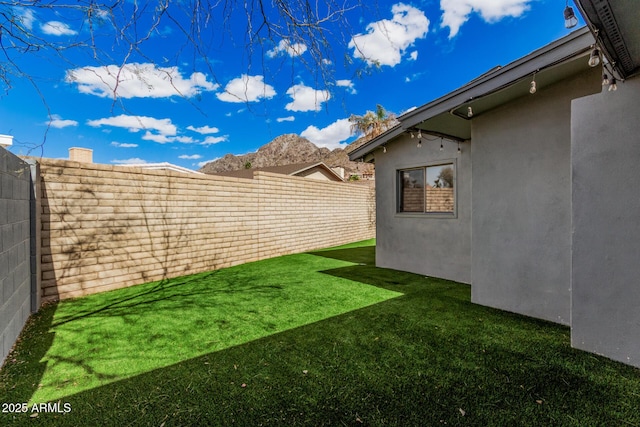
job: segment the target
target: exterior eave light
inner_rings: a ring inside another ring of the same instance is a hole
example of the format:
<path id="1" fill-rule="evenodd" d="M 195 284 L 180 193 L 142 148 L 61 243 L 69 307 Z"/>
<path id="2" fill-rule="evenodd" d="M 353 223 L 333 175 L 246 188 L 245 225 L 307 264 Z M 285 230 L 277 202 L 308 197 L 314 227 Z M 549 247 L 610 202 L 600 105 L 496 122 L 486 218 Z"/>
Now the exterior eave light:
<path id="1" fill-rule="evenodd" d="M 596 47 L 595 46 L 591 52 L 590 57 L 588 61 L 588 65 L 591 67 L 595 67 L 600 64 L 600 50 Z"/>
<path id="2" fill-rule="evenodd" d="M 530 94 L 535 94 L 537 91 L 537 84 L 535 80 L 535 73 L 534 73 L 530 84 L 530 88 L 529 90 Z"/>
<path id="3" fill-rule="evenodd" d="M 568 4 L 568 0 L 567 1 L 566 6 L 564 10 L 565 28 L 569 29 L 573 28 L 577 25 L 578 21 L 572 7 L 571 8 Z"/>

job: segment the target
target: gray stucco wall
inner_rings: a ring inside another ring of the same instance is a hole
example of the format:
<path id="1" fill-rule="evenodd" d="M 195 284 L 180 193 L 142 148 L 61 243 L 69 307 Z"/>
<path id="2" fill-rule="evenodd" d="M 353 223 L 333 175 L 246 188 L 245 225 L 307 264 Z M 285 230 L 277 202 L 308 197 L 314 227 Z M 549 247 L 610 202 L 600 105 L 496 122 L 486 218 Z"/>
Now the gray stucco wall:
<path id="1" fill-rule="evenodd" d="M 571 178 L 570 158 L 571 136 L 571 100 L 600 90 L 600 72 L 595 68 L 567 81 L 548 87 L 541 87 L 535 95 L 527 95 L 497 109 L 474 118 L 472 125 L 473 189 L 472 246 L 472 302 L 564 324 L 570 324 L 571 209 Z"/>
<path id="2" fill-rule="evenodd" d="M 0 294 L 1 298 L 0 311 L 0 363 L 6 357 L 23 327 L 31 312 L 31 295 L 30 216 L 30 199 L 31 191 L 30 166 L 0 146 Z"/>
<path id="3" fill-rule="evenodd" d="M 390 268 L 467 283 L 471 281 L 471 253 L 470 249 L 471 237 L 471 169 L 470 156 L 471 152 L 469 143 L 461 144 L 461 154 L 457 153 L 457 143 L 447 140 L 443 141 L 444 150 L 440 152 L 440 140 L 431 141 L 423 140 L 422 148 L 417 148 L 416 140 L 407 135 L 399 138 L 389 145 L 386 154 L 380 148 L 375 152 L 376 172 L 377 227 L 376 262 L 379 267 Z M 457 217 L 436 217 L 423 214 L 396 214 L 396 171 L 400 169 L 423 166 L 441 160 L 453 160 L 456 164 L 456 177 Z"/>
<path id="4" fill-rule="evenodd" d="M 619 84 L 616 92 L 604 92 L 574 101 L 572 115 L 572 162 L 573 244 L 572 267 L 572 346 L 600 354 L 640 368 L 640 102 L 640 77 Z"/>

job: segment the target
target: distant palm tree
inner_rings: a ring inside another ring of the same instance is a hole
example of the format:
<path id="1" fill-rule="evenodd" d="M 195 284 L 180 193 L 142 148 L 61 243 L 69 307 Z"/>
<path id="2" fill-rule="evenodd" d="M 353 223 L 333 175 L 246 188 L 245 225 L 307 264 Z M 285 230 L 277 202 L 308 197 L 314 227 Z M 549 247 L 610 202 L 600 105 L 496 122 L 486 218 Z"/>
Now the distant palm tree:
<path id="1" fill-rule="evenodd" d="M 378 104 L 375 112 L 371 111 L 367 111 L 364 115 L 351 115 L 349 119 L 351 123 L 351 131 L 354 133 L 362 133 L 366 139 L 372 139 L 378 136 L 388 129 L 395 125 L 397 122 L 395 114 L 387 112 L 384 107 Z"/>

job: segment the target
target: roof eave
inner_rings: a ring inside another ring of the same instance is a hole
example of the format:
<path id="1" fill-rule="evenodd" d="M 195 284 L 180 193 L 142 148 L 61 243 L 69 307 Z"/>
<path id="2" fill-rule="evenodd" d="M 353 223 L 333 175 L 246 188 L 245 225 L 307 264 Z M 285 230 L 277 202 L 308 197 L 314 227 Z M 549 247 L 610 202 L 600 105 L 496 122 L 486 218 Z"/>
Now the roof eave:
<path id="1" fill-rule="evenodd" d="M 582 53 L 594 43 L 594 38 L 587 27 L 583 27 L 562 38 L 543 47 L 493 72 L 484 74 L 456 90 L 403 115 L 400 124 L 352 152 L 349 156 L 350 160 L 362 159 L 379 147 L 387 143 L 407 130 L 415 127 L 421 123 L 440 114 L 449 112 L 472 100 L 492 93 L 500 89 L 511 85 L 526 76 L 555 64 L 565 61 Z"/>
<path id="2" fill-rule="evenodd" d="M 324 163 L 325 162 L 320 161 L 306 166 L 298 170 L 291 173 L 290 175 L 296 175 L 311 169 L 315 167 L 320 167 L 331 174 L 336 178 L 341 181 L 345 180 L 331 168 Z"/>
<path id="3" fill-rule="evenodd" d="M 640 11 L 634 2 L 628 2 L 605 0 L 577 0 L 575 3 L 590 29 L 595 36 L 603 54 L 617 74 L 619 78 L 626 79 L 636 76 L 640 74 L 640 51 L 637 46 L 640 39 L 640 35 L 637 31 L 637 21 L 640 16 Z"/>
<path id="4" fill-rule="evenodd" d="M 299 169 L 292 172 L 291 171 L 292 176 L 293 174 L 297 174 L 311 169 L 318 166 L 323 167 L 326 169 L 330 169 L 330 168 L 320 161 L 320 162 L 311 163 L 305 165 Z"/>
<path id="5" fill-rule="evenodd" d="M 354 161 L 360 159 L 364 159 L 365 156 L 380 146 L 383 145 L 393 139 L 405 132 L 405 129 L 399 124 L 388 130 L 383 133 L 377 137 L 369 141 L 350 153 L 349 154 L 349 160 Z"/>
<path id="6" fill-rule="evenodd" d="M 444 105 L 443 112 L 475 98 L 486 94 L 501 87 L 506 86 L 527 75 L 556 63 L 567 59 L 580 52 L 594 43 L 594 39 L 587 27 L 583 27 L 529 54 L 514 61 L 492 73 L 487 73 L 480 77 L 475 79 L 456 90 L 424 106 L 405 114 L 402 122 L 407 128 L 414 126 L 427 118 L 425 114 L 439 105 Z"/>

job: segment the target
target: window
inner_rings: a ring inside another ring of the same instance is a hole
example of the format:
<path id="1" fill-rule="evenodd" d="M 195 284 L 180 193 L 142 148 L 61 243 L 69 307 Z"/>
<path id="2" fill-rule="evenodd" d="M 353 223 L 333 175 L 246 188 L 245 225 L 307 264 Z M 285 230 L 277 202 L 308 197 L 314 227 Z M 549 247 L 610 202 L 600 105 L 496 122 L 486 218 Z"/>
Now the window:
<path id="1" fill-rule="evenodd" d="M 455 163 L 446 163 L 416 168 L 398 170 L 398 213 L 439 213 L 451 214 L 455 213 Z"/>

